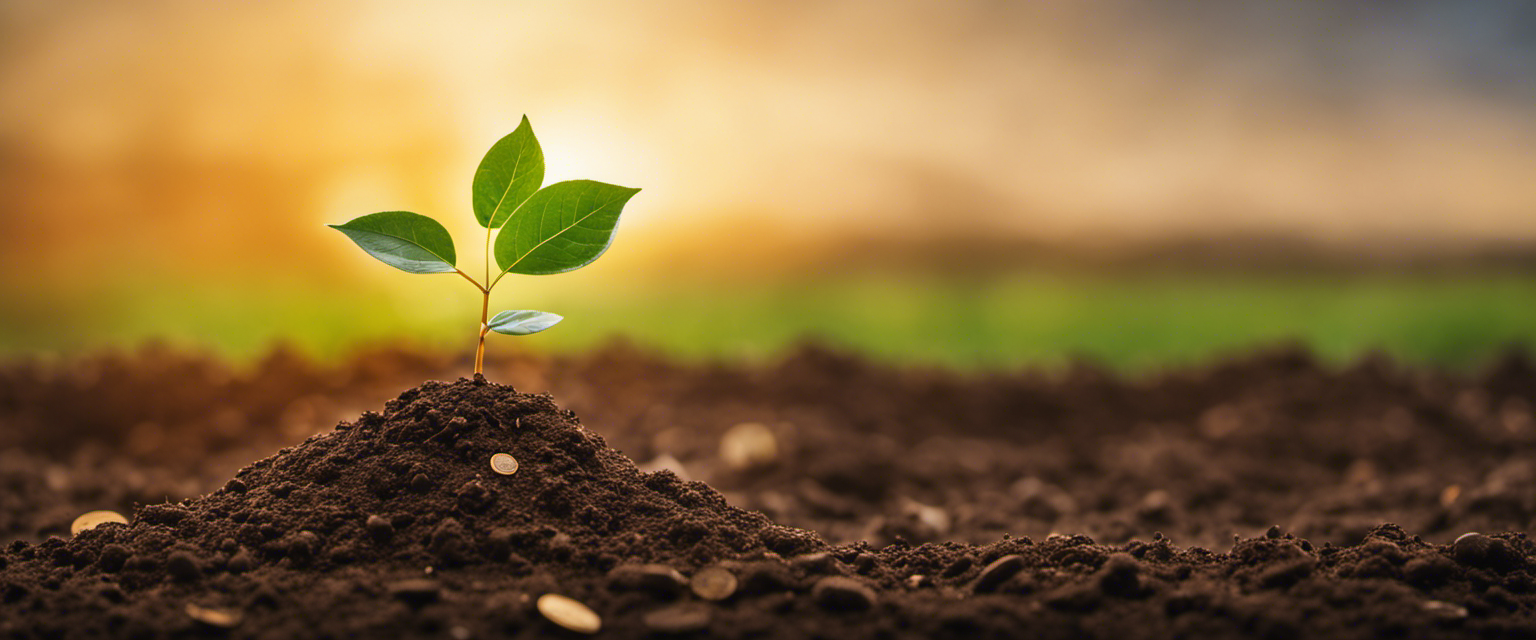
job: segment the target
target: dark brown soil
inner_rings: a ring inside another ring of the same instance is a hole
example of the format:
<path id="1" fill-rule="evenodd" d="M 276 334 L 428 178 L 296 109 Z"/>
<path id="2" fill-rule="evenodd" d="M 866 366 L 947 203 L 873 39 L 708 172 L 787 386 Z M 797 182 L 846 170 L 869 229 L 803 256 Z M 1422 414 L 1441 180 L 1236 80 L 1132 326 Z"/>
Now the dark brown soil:
<path id="1" fill-rule="evenodd" d="M 479 381 L 429 383 L 400 395 L 379 414 L 354 409 L 419 379 L 458 369 L 462 362 L 394 352 L 371 354 L 333 371 L 281 354 L 247 373 L 163 350 L 50 364 L 12 363 L 0 373 L 0 534 L 14 541 L 0 552 L 0 631 L 11 637 L 492 637 L 564 633 L 534 610 L 538 595 L 561 592 L 600 613 L 605 636 L 800 637 L 1520 637 L 1536 635 L 1536 547 L 1524 535 L 1536 513 L 1536 370 L 1514 353 L 1477 377 L 1404 370 L 1379 357 L 1336 371 L 1288 349 L 1146 379 L 1122 379 L 1082 365 L 1061 376 L 900 370 L 809 347 L 773 367 L 684 366 L 616 347 L 579 360 L 504 360 L 490 377 L 556 393 L 553 399 Z M 740 582 L 722 602 L 700 600 L 666 567 L 690 577 L 708 566 L 726 567 Z M 68 521 L 85 510 L 128 507 L 140 501 L 129 526 L 107 525 L 69 538 Z M 774 446 L 754 464 L 731 464 L 738 436 L 767 431 Z M 234 473 L 257 449 L 294 443 L 341 414 L 347 421 Z M 523 464 L 513 477 L 494 474 L 487 459 L 508 452 Z"/>

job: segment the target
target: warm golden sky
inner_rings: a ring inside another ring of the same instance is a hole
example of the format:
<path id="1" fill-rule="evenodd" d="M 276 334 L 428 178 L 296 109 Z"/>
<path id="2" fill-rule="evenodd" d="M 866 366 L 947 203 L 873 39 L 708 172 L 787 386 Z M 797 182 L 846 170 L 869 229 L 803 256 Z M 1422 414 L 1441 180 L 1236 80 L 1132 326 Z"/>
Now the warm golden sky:
<path id="1" fill-rule="evenodd" d="M 946 229 L 1071 240 L 1234 232 L 1288 232 L 1343 242 L 1536 240 L 1536 14 L 1513 3 L 1210 3 L 1198 9 L 1175 2 L 508 2 L 246 3 L 25 1 L 0 4 L 0 251 L 60 269 L 103 254 L 165 268 L 234 255 L 279 262 L 349 260 L 354 249 L 317 226 L 378 210 L 406 208 L 458 221 L 452 228 L 470 238 L 469 179 L 484 149 L 528 113 L 547 153 L 550 180 L 592 178 L 646 189 L 626 210 L 625 234 L 658 238 L 710 230 L 717 246 L 753 241 L 721 233 L 735 216 L 790 239 L 840 232 L 898 236 Z"/>

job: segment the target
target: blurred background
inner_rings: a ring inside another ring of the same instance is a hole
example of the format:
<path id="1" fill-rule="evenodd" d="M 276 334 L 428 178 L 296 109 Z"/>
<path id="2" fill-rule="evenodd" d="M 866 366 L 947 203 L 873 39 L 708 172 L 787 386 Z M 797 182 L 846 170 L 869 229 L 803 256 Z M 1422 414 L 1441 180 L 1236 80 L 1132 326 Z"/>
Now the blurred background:
<path id="1" fill-rule="evenodd" d="M 10 0 L 0 6 L 0 355 L 52 356 L 158 340 L 245 360 L 283 344 L 322 359 L 381 344 L 464 351 L 473 347 L 478 293 L 453 276 L 413 276 L 380 265 L 326 225 L 380 210 L 408 209 L 444 220 L 457 237 L 461 267 L 484 258 L 469 207 L 470 179 L 483 152 L 527 113 L 545 149 L 549 182 L 580 177 L 639 187 L 608 256 L 578 273 L 506 279 L 492 304 L 560 312 L 568 321 L 537 337 L 494 340 L 487 357 L 581 351 L 617 337 L 679 358 L 771 358 L 805 336 L 886 360 L 971 367 L 1052 366 L 1081 355 L 1124 369 L 1160 368 L 1291 340 L 1338 361 L 1378 348 L 1410 361 L 1457 367 L 1479 363 L 1504 346 L 1536 339 L 1536 8 L 1520 2 L 1266 3 L 767 2 L 206 3 Z"/>

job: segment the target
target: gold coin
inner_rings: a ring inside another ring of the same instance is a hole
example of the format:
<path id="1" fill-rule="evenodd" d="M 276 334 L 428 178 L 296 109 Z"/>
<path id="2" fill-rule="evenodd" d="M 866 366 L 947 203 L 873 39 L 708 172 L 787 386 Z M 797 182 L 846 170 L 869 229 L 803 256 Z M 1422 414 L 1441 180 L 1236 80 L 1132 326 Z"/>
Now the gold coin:
<path id="1" fill-rule="evenodd" d="M 550 593 L 540 597 L 536 604 L 538 611 L 547 619 L 563 628 L 577 633 L 590 634 L 598 632 L 601 627 L 601 618 L 588 607 L 580 602 L 562 595 Z"/>
<path id="2" fill-rule="evenodd" d="M 209 626 L 228 629 L 237 626 L 243 618 L 242 612 L 236 610 L 206 607 L 202 607 L 192 603 L 187 603 L 185 607 L 186 614 L 193 619 Z"/>
<path id="3" fill-rule="evenodd" d="M 719 448 L 719 456 L 731 469 L 742 470 L 772 464 L 778 456 L 778 443 L 774 432 L 768 427 L 760 423 L 743 423 L 731 427 L 721 438 Z"/>
<path id="4" fill-rule="evenodd" d="M 519 464 L 515 457 L 506 453 L 497 453 L 490 457 L 490 467 L 497 473 L 503 475 L 511 475 L 516 473 L 519 468 Z"/>
<path id="5" fill-rule="evenodd" d="M 72 535 L 77 535 L 84 531 L 106 523 L 128 524 L 126 518 L 117 512 L 108 510 L 97 510 L 88 512 L 79 516 L 72 522 L 71 529 Z"/>
<path id="6" fill-rule="evenodd" d="M 737 589 L 738 581 L 735 575 L 728 570 L 718 567 L 709 567 L 699 571 L 691 579 L 691 589 L 698 597 L 708 600 L 722 600 L 731 596 Z"/>

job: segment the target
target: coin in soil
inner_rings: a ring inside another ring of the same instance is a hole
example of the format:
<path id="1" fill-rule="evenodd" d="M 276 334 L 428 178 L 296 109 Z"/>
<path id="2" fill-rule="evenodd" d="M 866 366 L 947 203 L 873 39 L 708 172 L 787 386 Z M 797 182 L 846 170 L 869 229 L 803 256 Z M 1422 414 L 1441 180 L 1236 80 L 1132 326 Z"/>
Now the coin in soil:
<path id="1" fill-rule="evenodd" d="M 519 464 L 516 458 L 509 454 L 505 453 L 496 453 L 490 457 L 490 465 L 493 471 L 501 475 L 513 475 L 519 470 Z"/>
<path id="2" fill-rule="evenodd" d="M 738 581 L 735 575 L 730 571 L 720 567 L 709 567 L 696 572 L 691 581 L 691 589 L 700 598 L 717 601 L 730 597 L 736 590 L 738 586 Z"/>
<path id="3" fill-rule="evenodd" d="M 195 621 L 215 628 L 228 629 L 237 626 L 243 619 L 242 613 L 237 610 L 208 607 L 204 607 L 188 602 L 185 606 L 185 613 Z"/>
<path id="4" fill-rule="evenodd" d="M 102 524 L 109 523 L 128 524 L 126 518 L 117 512 L 108 510 L 97 510 L 88 512 L 77 517 L 71 525 L 71 535 L 77 535 L 83 531 L 91 529 Z"/>
<path id="5" fill-rule="evenodd" d="M 731 428 L 721 437 L 719 453 L 721 459 L 732 469 L 741 470 L 771 464 L 778 457 L 778 445 L 776 436 L 770 428 L 760 423 L 742 423 Z"/>
<path id="6" fill-rule="evenodd" d="M 601 618 L 583 603 L 562 595 L 550 593 L 541 596 L 535 605 L 542 616 L 561 627 L 576 633 L 591 634 L 598 632 L 601 628 Z"/>

